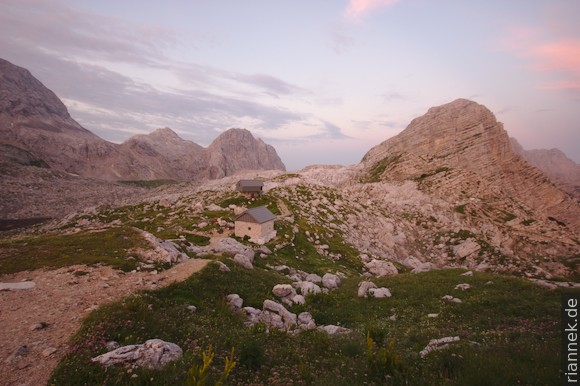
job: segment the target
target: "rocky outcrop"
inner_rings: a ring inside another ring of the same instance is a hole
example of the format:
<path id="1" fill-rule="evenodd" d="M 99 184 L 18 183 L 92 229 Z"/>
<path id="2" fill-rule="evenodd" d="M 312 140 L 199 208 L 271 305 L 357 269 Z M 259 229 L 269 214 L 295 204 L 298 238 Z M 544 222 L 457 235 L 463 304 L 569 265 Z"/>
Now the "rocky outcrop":
<path id="1" fill-rule="evenodd" d="M 514 151 L 530 164 L 541 170 L 560 188 L 580 201 L 580 166 L 570 159 L 560 150 L 555 148 L 551 149 L 544 149 L 524 150 L 523 148 L 515 138 L 510 138 L 511 144 Z"/>
<path id="2" fill-rule="evenodd" d="M 104 354 L 98 356 L 92 359 L 93 362 L 98 362 L 105 366 L 118 365 L 116 364 L 129 365 L 150 369 L 159 370 L 169 363 L 177 360 L 181 358 L 183 354 L 182 350 L 178 345 L 158 339 L 149 339 L 144 344 L 123 346 Z"/>
<path id="3" fill-rule="evenodd" d="M 517 200 L 546 218 L 551 217 L 567 225 L 577 232 L 580 228 L 580 207 L 578 203 L 553 185 L 544 173 L 529 164 L 513 151 L 509 138 L 502 125 L 489 109 L 472 101 L 459 99 L 450 103 L 429 109 L 426 114 L 413 120 L 404 131 L 370 150 L 363 158 L 363 179 L 369 182 L 415 180 L 423 190 L 449 200 L 458 200 L 474 197 L 491 201 Z"/>

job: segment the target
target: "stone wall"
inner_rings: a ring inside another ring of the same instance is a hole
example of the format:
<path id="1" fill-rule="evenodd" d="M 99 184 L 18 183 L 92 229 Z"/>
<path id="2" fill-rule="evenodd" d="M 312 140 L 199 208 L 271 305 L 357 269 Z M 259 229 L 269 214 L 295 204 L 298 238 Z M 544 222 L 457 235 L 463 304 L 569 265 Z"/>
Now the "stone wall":
<path id="1" fill-rule="evenodd" d="M 262 224 L 240 221 L 235 221 L 235 236 L 240 237 L 248 236 L 252 239 L 256 240 L 264 238 L 270 234 L 274 232 L 274 221 L 270 221 Z"/>

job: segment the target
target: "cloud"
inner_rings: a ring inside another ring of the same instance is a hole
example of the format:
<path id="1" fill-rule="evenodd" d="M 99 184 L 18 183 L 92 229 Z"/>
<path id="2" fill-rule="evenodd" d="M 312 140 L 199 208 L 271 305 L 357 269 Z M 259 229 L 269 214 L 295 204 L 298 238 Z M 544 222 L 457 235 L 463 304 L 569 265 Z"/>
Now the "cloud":
<path id="1" fill-rule="evenodd" d="M 505 107 L 499 110 L 495 111 L 495 115 L 497 116 L 512 112 L 512 111 L 517 110 L 512 107 Z"/>
<path id="2" fill-rule="evenodd" d="M 55 55 L 71 58 L 81 56 L 86 59 L 131 63 L 150 66 L 163 66 L 163 51 L 177 43 L 177 38 L 170 30 L 151 25 L 132 24 L 120 19 L 81 11 L 50 0 L 4 0 L 0 17 L 0 33 L 4 42 L 9 41 Z"/>
<path id="3" fill-rule="evenodd" d="M 563 36 L 558 36 L 546 41 L 542 30 L 523 26 L 519 26 L 511 29 L 500 44 L 502 49 L 524 60 L 526 69 L 547 78 L 538 82 L 538 88 L 545 90 L 565 90 L 580 91 L 580 39 Z"/>
<path id="4" fill-rule="evenodd" d="M 350 0 L 344 12 L 345 18 L 352 20 L 357 21 L 361 19 L 372 11 L 379 8 L 384 7 L 390 6 L 398 2 L 400 0 Z"/>
<path id="5" fill-rule="evenodd" d="M 334 124 L 328 121 L 322 121 L 325 127 L 325 132 L 322 136 L 323 138 L 334 139 L 347 139 L 351 138 L 343 133 L 341 128 Z"/>
<path id="6" fill-rule="evenodd" d="M 384 94 L 380 94 L 379 96 L 386 100 L 388 102 L 392 102 L 396 100 L 405 100 L 406 98 L 403 94 L 396 92 L 391 92 Z"/>
<path id="7" fill-rule="evenodd" d="M 340 55 L 344 53 L 351 47 L 354 45 L 354 40 L 351 36 L 347 35 L 344 29 L 344 26 L 334 26 L 330 32 L 331 46 L 332 50 L 337 54 Z"/>
<path id="8" fill-rule="evenodd" d="M 133 134 L 148 132 L 154 128 L 166 126 L 189 133 L 192 140 L 207 143 L 214 139 L 216 131 L 235 126 L 276 131 L 292 122 L 308 120 L 308 115 L 271 104 L 270 98 L 309 94 L 309 91 L 268 74 L 244 74 L 198 64 L 175 61 L 165 53 L 179 45 L 179 41 L 172 31 L 152 26 L 89 13 L 49 0 L 5 0 L 0 15 L 0 55 L 15 64 L 27 68 L 50 89 L 66 102 L 72 116 L 89 129 L 109 140 L 121 141 Z"/>
<path id="9" fill-rule="evenodd" d="M 305 89 L 295 86 L 275 77 L 264 74 L 255 74 L 251 75 L 239 74 L 235 74 L 232 78 L 243 83 L 257 87 L 263 90 L 268 95 L 277 98 L 282 95 L 286 95 L 308 93 Z"/>

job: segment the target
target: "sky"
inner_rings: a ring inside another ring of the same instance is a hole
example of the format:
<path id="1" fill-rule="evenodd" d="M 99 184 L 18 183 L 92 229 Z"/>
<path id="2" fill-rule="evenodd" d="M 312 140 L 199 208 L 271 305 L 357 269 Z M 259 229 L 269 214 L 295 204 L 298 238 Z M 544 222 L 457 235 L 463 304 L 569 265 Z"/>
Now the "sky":
<path id="1" fill-rule="evenodd" d="M 312 164 L 357 164 L 370 148 L 402 131 L 412 119 L 424 114 L 428 108 L 466 97 L 488 107 L 525 149 L 558 148 L 580 164 L 580 3 L 576 0 L 437 0 L 98 0 L 1 0 L 0 5 L 0 57 L 27 69 L 61 98 L 76 121 L 104 139 L 119 143 L 133 135 L 150 133 L 157 128 L 170 127 L 183 138 L 206 146 L 228 128 L 245 128 L 274 147 L 290 171 Z"/>

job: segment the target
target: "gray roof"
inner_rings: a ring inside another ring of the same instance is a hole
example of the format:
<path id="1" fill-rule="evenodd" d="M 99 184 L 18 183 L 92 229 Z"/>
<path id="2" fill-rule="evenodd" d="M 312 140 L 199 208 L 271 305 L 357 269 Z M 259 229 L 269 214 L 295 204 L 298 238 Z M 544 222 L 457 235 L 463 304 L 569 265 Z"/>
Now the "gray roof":
<path id="1" fill-rule="evenodd" d="M 238 183 L 239 186 L 246 187 L 259 187 L 263 186 L 263 182 L 260 180 L 240 180 Z"/>
<path id="2" fill-rule="evenodd" d="M 248 220 L 255 220 L 251 222 L 256 222 L 260 224 L 270 221 L 275 220 L 276 216 L 265 206 L 258 206 L 260 207 L 251 208 L 247 210 L 237 217 L 236 220 L 246 221 L 245 217 L 249 216 Z"/>

